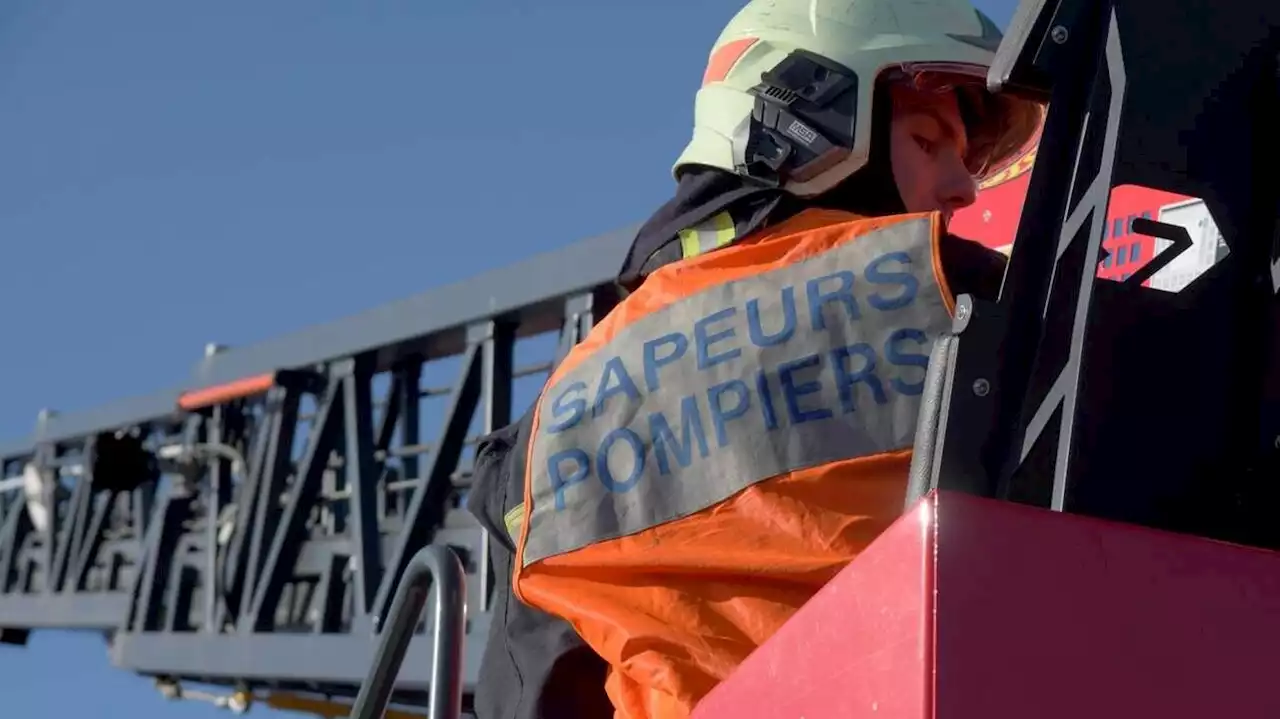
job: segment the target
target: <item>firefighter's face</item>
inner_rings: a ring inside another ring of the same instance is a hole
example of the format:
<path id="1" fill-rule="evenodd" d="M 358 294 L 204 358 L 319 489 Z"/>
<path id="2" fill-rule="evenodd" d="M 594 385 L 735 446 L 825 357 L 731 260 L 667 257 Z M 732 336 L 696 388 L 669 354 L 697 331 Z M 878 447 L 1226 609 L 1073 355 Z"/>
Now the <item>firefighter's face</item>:
<path id="1" fill-rule="evenodd" d="M 942 211 L 948 222 L 954 212 L 973 203 L 976 199 L 977 183 L 966 165 L 968 139 L 955 94 L 920 91 L 906 86 L 893 86 L 890 91 L 893 101 L 893 118 L 891 126 L 891 158 L 894 177 L 900 196 L 908 212 Z"/>

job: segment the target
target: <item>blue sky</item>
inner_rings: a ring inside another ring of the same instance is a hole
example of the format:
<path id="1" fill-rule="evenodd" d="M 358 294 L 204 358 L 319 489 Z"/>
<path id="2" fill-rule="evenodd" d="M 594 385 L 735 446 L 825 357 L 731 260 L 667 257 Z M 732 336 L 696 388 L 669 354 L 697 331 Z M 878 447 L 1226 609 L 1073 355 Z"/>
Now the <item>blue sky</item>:
<path id="1" fill-rule="evenodd" d="M 671 190 L 669 167 L 689 134 L 692 100 L 710 44 L 741 0 L 650 0 L 646 2 L 488 0 L 369 3 L 298 0 L 181 3 L 170 0 L 6 0 L 0 7 L 0 379 L 0 439 L 25 436 L 43 406 L 70 411 L 183 383 L 207 342 L 246 344 L 412 294 L 645 218 Z M 17 719 L 70 716 L 197 719 L 230 715 L 202 704 L 165 702 L 147 681 L 111 667 L 100 635 L 45 632 L 23 649 L 0 647 L 0 714 Z M 978 5 L 1004 26 L 1013 12 L 1013 0 L 981 0 Z"/>

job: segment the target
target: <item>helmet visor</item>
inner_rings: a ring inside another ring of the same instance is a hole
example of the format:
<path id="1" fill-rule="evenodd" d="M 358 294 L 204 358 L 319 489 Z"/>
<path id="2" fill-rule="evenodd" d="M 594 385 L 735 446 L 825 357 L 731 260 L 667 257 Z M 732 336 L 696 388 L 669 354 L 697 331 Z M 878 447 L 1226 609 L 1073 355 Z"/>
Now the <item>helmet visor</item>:
<path id="1" fill-rule="evenodd" d="M 1044 107 L 1039 103 L 1001 94 L 991 93 L 986 87 L 987 68 L 980 65 L 949 62 L 932 63 L 905 63 L 889 70 L 881 76 L 889 82 L 904 83 L 917 91 L 943 94 L 954 93 L 969 138 L 965 162 L 971 174 L 980 181 L 999 173 L 1031 149 L 1038 140 L 1044 117 Z"/>

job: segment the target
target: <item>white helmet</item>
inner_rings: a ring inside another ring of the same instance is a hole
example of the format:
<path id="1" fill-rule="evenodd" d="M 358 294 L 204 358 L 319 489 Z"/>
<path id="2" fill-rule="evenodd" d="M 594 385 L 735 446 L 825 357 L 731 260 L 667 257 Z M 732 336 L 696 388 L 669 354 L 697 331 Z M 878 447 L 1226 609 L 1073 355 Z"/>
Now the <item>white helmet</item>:
<path id="1" fill-rule="evenodd" d="M 986 92 L 985 77 L 1002 36 L 996 25 L 965 0 L 751 0 L 729 23 L 715 44 L 696 101 L 693 137 L 673 168 L 677 179 L 683 167 L 696 164 L 720 168 L 808 198 L 824 193 L 867 164 L 871 148 L 872 101 L 877 82 L 896 77 L 940 90 L 959 89 L 976 161 L 969 166 L 979 180 L 1016 158 L 1037 135 L 1044 109 L 1038 104 Z"/>

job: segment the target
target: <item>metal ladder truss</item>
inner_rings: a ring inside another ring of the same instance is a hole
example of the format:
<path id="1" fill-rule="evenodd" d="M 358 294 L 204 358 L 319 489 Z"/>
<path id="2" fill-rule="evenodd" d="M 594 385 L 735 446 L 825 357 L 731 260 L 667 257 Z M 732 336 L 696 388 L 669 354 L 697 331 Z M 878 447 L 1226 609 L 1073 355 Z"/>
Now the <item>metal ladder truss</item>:
<path id="1" fill-rule="evenodd" d="M 0 446 L 0 642 L 24 645 L 30 631 L 50 628 L 100 631 L 108 635 L 114 665 L 153 678 L 172 696 L 184 695 L 183 685 L 211 685 L 235 692 L 225 705 L 242 711 L 255 700 L 282 705 L 353 699 L 370 669 L 400 582 L 418 551 L 445 548 L 465 576 L 466 612 L 461 671 L 463 705 L 469 705 L 488 628 L 492 581 L 486 532 L 463 507 L 477 438 L 511 421 L 516 404 L 531 402 L 556 360 L 592 326 L 595 314 L 615 300 L 611 281 L 633 233 L 631 227 L 368 312 L 257 345 L 207 351 L 186 387 L 73 414 L 43 413 L 33 437 Z M 406 667 L 386 701 L 422 706 L 434 691 L 433 639 L 414 612 L 415 637 L 396 650 Z"/>

